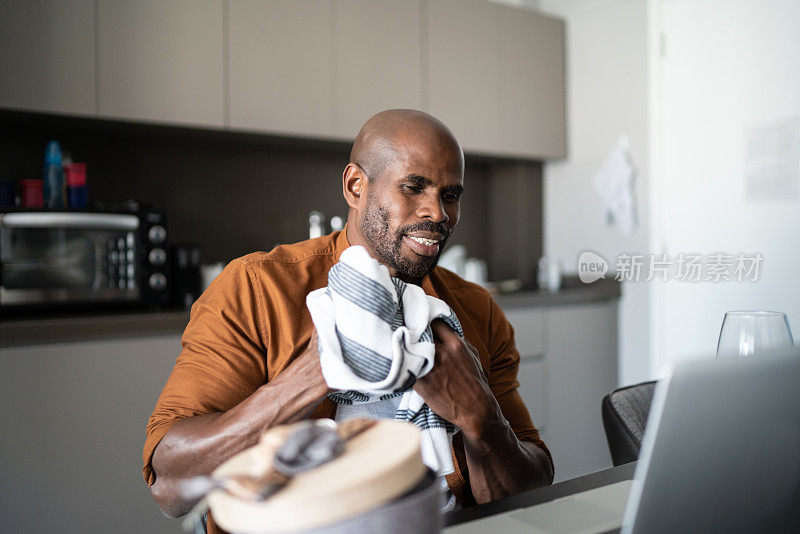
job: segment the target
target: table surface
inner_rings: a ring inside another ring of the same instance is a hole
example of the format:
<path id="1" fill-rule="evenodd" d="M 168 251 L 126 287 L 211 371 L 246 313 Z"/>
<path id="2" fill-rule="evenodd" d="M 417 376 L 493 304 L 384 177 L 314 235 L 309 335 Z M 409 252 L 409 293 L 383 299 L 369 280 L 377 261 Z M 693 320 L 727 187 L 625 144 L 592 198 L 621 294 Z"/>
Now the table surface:
<path id="1" fill-rule="evenodd" d="M 444 519 L 445 526 L 450 526 L 513 510 L 540 504 L 581 492 L 586 491 L 633 478 L 636 462 L 626 464 L 548 486 L 531 490 L 482 505 L 458 510 L 445 514 Z"/>

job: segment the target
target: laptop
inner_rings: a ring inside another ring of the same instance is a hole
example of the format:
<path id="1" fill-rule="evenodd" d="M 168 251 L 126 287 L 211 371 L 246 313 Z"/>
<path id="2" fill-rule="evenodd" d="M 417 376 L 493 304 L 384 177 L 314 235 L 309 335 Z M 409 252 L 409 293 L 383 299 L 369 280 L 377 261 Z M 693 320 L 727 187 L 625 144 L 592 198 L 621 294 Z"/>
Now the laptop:
<path id="1" fill-rule="evenodd" d="M 620 482 L 546 503 L 469 522 L 445 529 L 445 534 L 469 534 L 487 532 L 494 534 L 597 534 L 621 529 L 622 534 L 693 532 L 711 533 L 754 532 L 800 532 L 800 354 L 794 350 L 748 358 L 726 360 L 708 359 L 680 364 L 656 388 L 634 480 Z"/>

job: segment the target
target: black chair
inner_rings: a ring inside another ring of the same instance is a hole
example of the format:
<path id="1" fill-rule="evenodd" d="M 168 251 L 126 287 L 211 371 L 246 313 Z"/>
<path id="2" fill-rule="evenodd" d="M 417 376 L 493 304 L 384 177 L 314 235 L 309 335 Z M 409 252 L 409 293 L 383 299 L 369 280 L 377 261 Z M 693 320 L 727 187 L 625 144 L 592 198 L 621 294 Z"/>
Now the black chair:
<path id="1" fill-rule="evenodd" d="M 615 389 L 602 399 L 602 418 L 614 467 L 637 460 L 649 413 L 656 381 L 649 381 L 638 384 Z"/>

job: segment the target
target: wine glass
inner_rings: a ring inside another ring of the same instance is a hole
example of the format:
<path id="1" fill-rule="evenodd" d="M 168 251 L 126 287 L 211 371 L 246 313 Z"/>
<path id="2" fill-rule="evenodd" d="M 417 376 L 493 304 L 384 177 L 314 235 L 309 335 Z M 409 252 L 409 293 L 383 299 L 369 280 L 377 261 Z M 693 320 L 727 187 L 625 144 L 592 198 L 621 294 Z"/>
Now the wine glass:
<path id="1" fill-rule="evenodd" d="M 749 357 L 761 351 L 766 350 L 786 348 L 793 348 L 794 344 L 787 316 L 782 312 L 760 311 L 731 311 L 726 313 L 722 325 L 718 342 L 717 353 L 717 358 Z"/>

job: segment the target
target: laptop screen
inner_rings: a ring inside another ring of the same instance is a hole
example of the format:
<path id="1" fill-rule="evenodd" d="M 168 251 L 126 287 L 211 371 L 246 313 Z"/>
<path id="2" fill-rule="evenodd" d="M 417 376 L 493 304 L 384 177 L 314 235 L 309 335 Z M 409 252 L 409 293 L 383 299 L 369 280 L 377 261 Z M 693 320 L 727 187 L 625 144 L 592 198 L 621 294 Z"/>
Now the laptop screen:
<path id="1" fill-rule="evenodd" d="M 800 532 L 800 356 L 796 351 L 730 360 L 709 359 L 678 365 L 668 378 L 659 383 L 654 398 L 633 485 L 626 509 L 622 532 L 634 534 L 660 532 Z"/>

